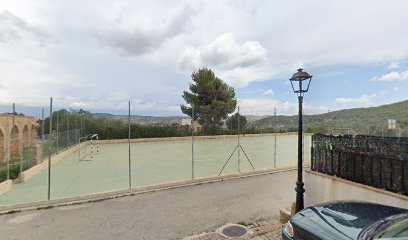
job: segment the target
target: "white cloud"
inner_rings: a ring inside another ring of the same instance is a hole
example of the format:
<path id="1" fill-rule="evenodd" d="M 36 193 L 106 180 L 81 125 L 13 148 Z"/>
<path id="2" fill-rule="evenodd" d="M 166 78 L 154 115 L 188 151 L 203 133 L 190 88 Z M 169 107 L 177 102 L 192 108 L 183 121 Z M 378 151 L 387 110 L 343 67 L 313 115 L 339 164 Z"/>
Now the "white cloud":
<path id="1" fill-rule="evenodd" d="M 190 20 L 197 10 L 191 4 L 181 4 L 181 6 L 170 12 L 174 12 L 171 16 L 159 20 L 146 18 L 142 21 L 129 24 L 133 20 L 125 18 L 127 17 L 131 18 L 131 16 L 123 16 L 123 12 L 119 22 L 116 18 L 107 32 L 105 28 L 100 30 L 97 35 L 98 39 L 104 44 L 116 51 L 120 56 L 137 56 L 156 51 L 164 42 L 181 34 L 186 31 L 187 26 Z"/>
<path id="2" fill-rule="evenodd" d="M 70 105 L 74 108 L 82 108 L 86 107 L 86 103 L 82 101 L 77 102 L 77 101 L 74 102 Z"/>
<path id="3" fill-rule="evenodd" d="M 347 104 L 358 104 L 367 105 L 371 105 L 373 104 L 372 100 L 377 96 L 376 94 L 368 95 L 365 94 L 360 97 L 356 98 L 344 98 L 346 97 L 337 98 L 335 99 L 334 104 L 342 105 Z"/>
<path id="4" fill-rule="evenodd" d="M 213 67 L 213 68 L 230 70 L 236 68 L 243 68 L 258 64 L 259 63 L 266 59 L 266 49 L 262 47 L 260 43 L 256 41 L 250 41 L 240 44 L 235 40 L 232 33 L 227 33 L 221 35 L 208 45 L 197 48 L 188 48 L 179 56 L 179 69 L 185 71 L 191 71 L 203 66 Z"/>
<path id="5" fill-rule="evenodd" d="M 269 89 L 265 91 L 261 94 L 264 96 L 268 96 L 269 97 L 273 96 L 274 93 L 273 90 Z"/>
<path id="6" fill-rule="evenodd" d="M 298 114 L 298 104 L 286 101 L 281 101 L 273 99 L 262 99 L 258 98 L 256 99 L 239 99 L 238 104 L 240 108 L 241 113 L 245 115 L 274 115 L 274 110 L 276 107 L 276 115 L 294 115 Z M 323 106 L 317 106 L 306 103 L 304 105 L 304 114 L 318 114 L 327 112 L 328 108 Z"/>
<path id="7" fill-rule="evenodd" d="M 44 46 L 46 41 L 50 39 L 50 38 L 46 32 L 38 27 L 32 25 L 23 19 L 15 15 L 11 12 L 7 10 L 3 10 L 0 14 L 0 43 L 14 44 L 22 42 L 30 43 L 35 42 L 40 46 Z"/>
<path id="8" fill-rule="evenodd" d="M 194 71 L 204 66 L 214 68 L 220 76 L 223 76 L 225 81 L 233 84 L 237 87 L 241 87 L 245 86 L 250 82 L 260 80 L 264 80 L 271 75 L 270 71 L 266 71 L 260 64 L 266 60 L 266 50 L 258 41 L 247 41 L 243 43 L 238 43 L 235 39 L 232 33 L 227 33 L 219 36 L 209 44 L 198 48 L 186 48 L 181 54 L 178 61 L 178 68 L 182 71 L 189 72 Z"/>
<path id="9" fill-rule="evenodd" d="M 229 70 L 222 71 L 217 71 L 216 74 L 218 74 L 221 78 L 222 79 L 233 86 L 237 88 L 242 88 L 248 85 L 249 83 L 257 81 L 261 81 L 267 79 L 273 75 L 272 71 L 263 67 L 251 66 L 250 67 L 242 68 L 236 68 Z"/>
<path id="10" fill-rule="evenodd" d="M 376 81 L 394 81 L 407 79 L 406 72 L 394 70 L 408 59 L 408 34 L 400 34 L 408 21 L 408 2 L 404 0 L 395 0 L 391 5 L 388 1 L 350 0 L 331 2 L 320 0 L 305 2 L 268 0 L 248 1 L 215 0 L 201 1 L 170 1 L 166 0 L 148 1 L 123 1 L 77 0 L 52 2 L 48 0 L 28 1 L 2 0 L 0 5 L 0 71 L 1 81 L 0 96 L 11 97 L 20 96 L 31 97 L 25 101 L 35 103 L 37 98 L 48 100 L 49 95 L 56 97 L 77 96 L 99 99 L 111 94 L 123 98 L 134 97 L 145 101 L 139 108 L 168 109 L 152 104 L 156 101 L 167 102 L 177 111 L 177 103 L 182 101 L 180 92 L 188 87 L 191 72 L 203 66 L 211 67 L 220 78 L 237 88 L 245 88 L 255 81 L 278 80 L 286 79 L 299 67 L 303 67 L 319 79 L 319 70 L 335 72 L 341 72 L 345 66 L 355 68 L 362 66 L 367 73 L 385 62 L 393 74 L 376 77 Z M 401 84 L 397 99 L 404 98 L 405 87 Z M 350 76 L 346 78 L 349 85 L 359 77 Z M 356 103 L 345 96 L 337 101 Z M 51 37 L 58 40 L 58 44 L 48 44 Z M 296 18 L 292 16 L 303 16 L 306 11 L 309 17 Z M 106 104 L 116 110 L 117 106 L 113 104 Z M 273 88 L 276 96 L 279 88 Z M 346 84 L 340 81 L 332 85 L 339 84 Z M 373 90 L 369 84 L 367 91 Z M 322 99 L 331 99 L 325 95 Z M 331 78 L 324 78 L 328 83 Z"/>
<path id="11" fill-rule="evenodd" d="M 126 114 L 129 108 L 129 102 L 130 100 L 131 114 L 142 115 L 167 116 L 172 115 L 182 115 L 180 108 L 180 105 L 176 105 L 171 103 L 167 103 L 152 101 L 146 101 L 135 98 L 126 98 L 126 96 L 117 96 L 112 97 L 107 96 L 106 98 L 78 98 L 70 96 L 53 98 L 53 109 L 56 110 L 64 108 L 67 109 L 79 109 L 81 108 L 93 112 L 104 112 L 108 110 L 113 110 L 117 113 Z M 43 98 L 44 99 L 38 99 L 36 102 L 30 103 L 26 106 L 35 107 L 43 107 L 49 105 L 49 99 Z M 26 99 L 22 99 L 22 101 L 16 101 L 21 105 L 27 105 Z M 7 104 L 10 105 L 11 101 Z"/>
<path id="12" fill-rule="evenodd" d="M 393 82 L 394 81 L 404 81 L 408 80 L 408 71 L 398 72 L 394 72 L 396 71 L 385 74 L 379 77 L 373 77 L 372 80 L 373 81 Z"/>
<path id="13" fill-rule="evenodd" d="M 4 81 L 3 86 L 0 90 L 1 97 L 19 97 L 23 96 L 27 97 L 61 96 L 65 95 L 67 91 L 75 91 L 87 89 L 90 89 L 95 86 L 94 84 L 86 81 L 79 76 L 67 73 L 55 66 L 46 62 L 36 59 L 16 59 L 10 60 L 0 60 L 0 70 L 3 79 L 8 79 Z"/>
<path id="14" fill-rule="evenodd" d="M 282 102 L 277 100 L 271 99 L 239 99 L 238 103 L 240 110 L 243 115 L 273 115 L 275 107 L 278 115 L 291 115 L 296 114 L 296 104 L 288 102 Z"/>
<path id="15" fill-rule="evenodd" d="M 387 67 L 389 69 L 396 69 L 400 68 L 400 62 L 398 61 L 393 61 L 395 62 L 391 62 Z"/>

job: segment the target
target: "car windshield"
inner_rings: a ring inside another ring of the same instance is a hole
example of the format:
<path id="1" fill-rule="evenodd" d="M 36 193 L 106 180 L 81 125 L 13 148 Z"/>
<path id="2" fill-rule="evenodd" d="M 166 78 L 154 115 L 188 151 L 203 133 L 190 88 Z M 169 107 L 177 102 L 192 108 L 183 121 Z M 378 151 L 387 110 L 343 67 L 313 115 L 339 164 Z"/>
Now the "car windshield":
<path id="1" fill-rule="evenodd" d="M 408 239 L 408 218 L 404 218 L 406 219 L 397 222 L 391 225 L 382 231 L 375 235 L 374 239 Z"/>

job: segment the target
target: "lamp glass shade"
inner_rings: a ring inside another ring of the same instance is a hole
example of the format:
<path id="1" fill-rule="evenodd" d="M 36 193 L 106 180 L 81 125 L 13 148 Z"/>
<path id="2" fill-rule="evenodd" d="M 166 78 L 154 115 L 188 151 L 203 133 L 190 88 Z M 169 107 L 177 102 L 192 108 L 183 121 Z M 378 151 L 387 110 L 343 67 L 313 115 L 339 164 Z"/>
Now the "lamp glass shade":
<path id="1" fill-rule="evenodd" d="M 304 72 L 302 68 L 299 68 L 296 73 L 294 73 L 290 79 L 293 91 L 300 94 L 307 92 L 309 88 L 312 77 L 312 75 L 311 75 L 306 72 Z M 307 88 L 304 88 L 304 86 L 307 86 Z M 304 83 L 303 84 L 304 81 L 308 81 Z"/>

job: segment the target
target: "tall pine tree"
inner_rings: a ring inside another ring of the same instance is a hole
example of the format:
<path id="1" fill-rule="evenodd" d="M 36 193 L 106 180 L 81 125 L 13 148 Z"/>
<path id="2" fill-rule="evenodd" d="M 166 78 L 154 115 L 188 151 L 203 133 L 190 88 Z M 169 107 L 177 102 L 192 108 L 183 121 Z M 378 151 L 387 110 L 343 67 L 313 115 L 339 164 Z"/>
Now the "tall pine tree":
<path id="1" fill-rule="evenodd" d="M 230 113 L 234 112 L 237 104 L 234 88 L 230 86 L 217 77 L 211 69 L 203 68 L 197 71 L 192 73 L 192 78 L 193 82 L 188 89 L 191 91 L 184 91 L 182 96 L 184 99 L 190 106 L 181 105 L 181 111 L 191 117 L 192 115 L 192 106 L 194 106 L 194 119 L 204 126 L 205 133 L 212 133 L 215 128 L 221 124 L 221 120 L 227 118 Z"/>

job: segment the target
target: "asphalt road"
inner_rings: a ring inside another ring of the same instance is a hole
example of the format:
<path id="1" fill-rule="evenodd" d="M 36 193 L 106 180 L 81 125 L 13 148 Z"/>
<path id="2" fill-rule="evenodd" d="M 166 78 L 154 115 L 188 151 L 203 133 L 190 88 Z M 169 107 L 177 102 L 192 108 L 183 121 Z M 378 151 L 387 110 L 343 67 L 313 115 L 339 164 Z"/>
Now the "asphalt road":
<path id="1" fill-rule="evenodd" d="M 132 196 L 92 203 L 62 207 L 44 210 L 29 211 L 0 216 L 0 239 L 17 240 L 84 240 L 97 239 L 101 240 L 142 239 L 156 240 L 167 239 L 181 239 L 186 236 L 212 230 L 226 223 L 251 222 L 255 220 L 277 216 L 280 208 L 288 207 L 295 198 L 294 190 L 296 177 L 296 171 L 290 171 L 265 175 L 192 186 L 168 190 L 164 190 Z"/>

